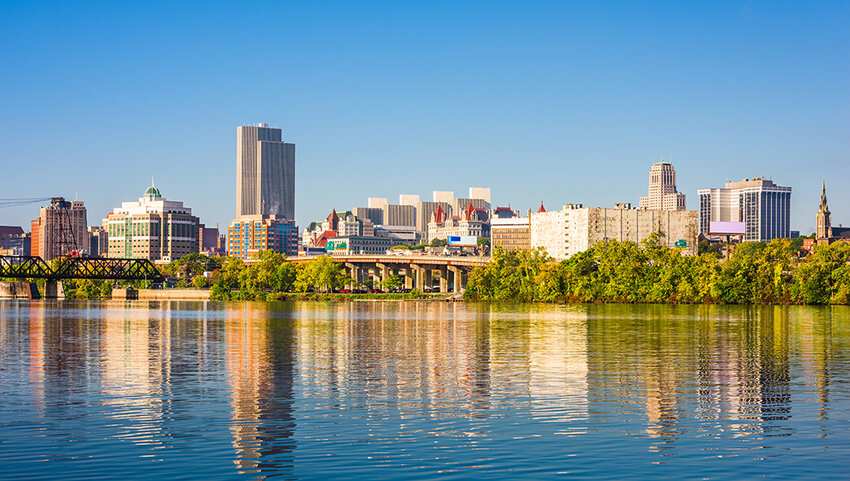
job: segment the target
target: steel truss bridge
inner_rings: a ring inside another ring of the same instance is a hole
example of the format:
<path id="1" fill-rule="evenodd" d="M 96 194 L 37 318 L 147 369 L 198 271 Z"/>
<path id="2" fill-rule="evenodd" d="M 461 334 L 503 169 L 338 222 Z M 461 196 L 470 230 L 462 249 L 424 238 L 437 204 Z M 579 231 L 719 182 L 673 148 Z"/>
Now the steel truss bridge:
<path id="1" fill-rule="evenodd" d="M 147 259 L 98 258 L 80 257 L 64 257 L 53 263 L 53 267 L 38 256 L 5 256 L 0 256 L 0 278 L 35 279 L 44 279 L 55 281 L 66 279 L 117 280 L 149 280 L 155 282 L 163 282 L 164 278 L 160 271 Z"/>

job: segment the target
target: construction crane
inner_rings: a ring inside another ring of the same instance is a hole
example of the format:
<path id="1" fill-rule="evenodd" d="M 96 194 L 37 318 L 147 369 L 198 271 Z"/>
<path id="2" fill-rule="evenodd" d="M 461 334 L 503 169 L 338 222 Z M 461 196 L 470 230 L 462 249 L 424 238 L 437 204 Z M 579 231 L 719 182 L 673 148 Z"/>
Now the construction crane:
<path id="1" fill-rule="evenodd" d="M 0 208 L 7 207 L 16 207 L 46 202 L 51 201 L 52 197 L 46 197 L 42 198 L 0 198 Z"/>

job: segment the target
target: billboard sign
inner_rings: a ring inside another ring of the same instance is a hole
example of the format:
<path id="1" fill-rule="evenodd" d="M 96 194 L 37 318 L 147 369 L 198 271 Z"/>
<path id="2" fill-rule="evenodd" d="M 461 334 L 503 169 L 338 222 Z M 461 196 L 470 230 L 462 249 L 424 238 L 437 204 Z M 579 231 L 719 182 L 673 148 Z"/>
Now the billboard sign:
<path id="1" fill-rule="evenodd" d="M 726 222 L 712 221 L 709 225 L 709 231 L 710 235 L 746 235 L 746 226 L 744 222 Z"/>
<path id="2" fill-rule="evenodd" d="M 477 246 L 477 242 L 478 238 L 475 236 L 448 236 L 447 241 L 448 246 L 466 247 L 468 246 L 473 247 Z"/>

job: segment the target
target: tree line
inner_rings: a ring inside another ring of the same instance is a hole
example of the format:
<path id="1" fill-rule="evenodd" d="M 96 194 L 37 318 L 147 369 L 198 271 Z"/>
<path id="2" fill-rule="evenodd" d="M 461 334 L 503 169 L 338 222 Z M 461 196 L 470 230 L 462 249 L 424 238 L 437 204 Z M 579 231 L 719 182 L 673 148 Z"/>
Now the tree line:
<path id="1" fill-rule="evenodd" d="M 552 259 L 541 249 L 507 251 L 497 247 L 493 250 L 491 263 L 470 273 L 465 293 L 466 299 L 483 301 L 552 302 L 781 304 L 850 304 L 850 242 L 841 242 L 817 247 L 812 254 L 801 257 L 798 241 L 779 239 L 768 242 L 748 242 L 736 245 L 729 260 L 724 260 L 715 252 L 705 252 L 697 256 L 686 256 L 678 249 L 662 246 L 657 234 L 639 243 L 611 241 L 597 244 L 585 251 L 559 262 Z"/>

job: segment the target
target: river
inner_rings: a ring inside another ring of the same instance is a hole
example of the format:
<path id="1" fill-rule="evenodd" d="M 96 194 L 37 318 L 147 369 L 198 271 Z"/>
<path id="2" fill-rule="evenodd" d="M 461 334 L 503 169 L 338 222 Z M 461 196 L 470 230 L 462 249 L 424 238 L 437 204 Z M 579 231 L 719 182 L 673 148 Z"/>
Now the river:
<path id="1" fill-rule="evenodd" d="M 106 478 L 143 479 L 377 479 L 550 479 L 560 475 L 577 478 L 776 479 L 846 478 L 850 456 L 850 308 L 780 306 L 528 305 L 421 302 L 268 303 L 182 302 L 57 302 L 0 300 L 0 479 Z"/>

